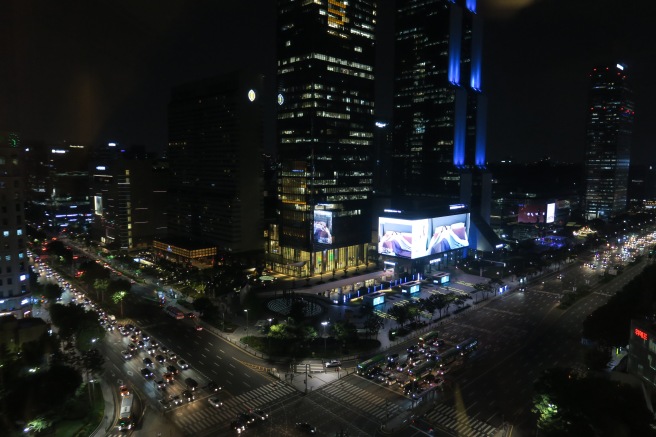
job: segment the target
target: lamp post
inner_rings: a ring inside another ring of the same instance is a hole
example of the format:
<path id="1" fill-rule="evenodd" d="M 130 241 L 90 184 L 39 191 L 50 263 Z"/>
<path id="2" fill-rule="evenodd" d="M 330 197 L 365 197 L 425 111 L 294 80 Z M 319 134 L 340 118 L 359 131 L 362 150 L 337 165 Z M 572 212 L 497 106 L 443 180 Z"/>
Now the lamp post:
<path id="1" fill-rule="evenodd" d="M 269 325 L 269 332 L 267 333 L 268 337 L 268 346 L 269 354 L 271 353 L 271 349 L 270 345 L 271 341 L 270 329 L 271 329 L 272 318 L 270 318 L 268 319 Z"/>
<path id="2" fill-rule="evenodd" d="M 323 326 L 324 330 L 324 356 L 326 353 L 326 328 L 329 323 L 330 322 L 324 321 L 320 323 Z"/>
<path id="3" fill-rule="evenodd" d="M 244 311 L 246 314 L 247 319 L 246 330 L 246 334 L 248 331 L 249 320 L 248 317 L 248 309 L 244 309 Z"/>

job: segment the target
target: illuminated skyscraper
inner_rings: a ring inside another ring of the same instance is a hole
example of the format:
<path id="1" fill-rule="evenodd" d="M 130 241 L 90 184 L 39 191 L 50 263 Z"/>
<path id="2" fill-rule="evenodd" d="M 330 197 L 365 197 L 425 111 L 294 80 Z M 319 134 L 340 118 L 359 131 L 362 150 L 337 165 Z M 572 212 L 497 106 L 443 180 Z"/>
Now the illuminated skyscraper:
<path id="1" fill-rule="evenodd" d="M 29 272 L 26 248 L 25 222 L 24 218 L 25 200 L 24 174 L 21 159 L 20 141 L 17 134 L 2 132 L 0 136 L 0 218 L 2 225 L 0 238 L 2 242 L 0 249 L 0 315 L 12 314 L 19 318 L 28 315 L 31 309 L 31 302 L 29 288 Z"/>
<path id="2" fill-rule="evenodd" d="M 376 9 L 374 0 L 353 0 L 346 2 L 330 0 L 301 1 L 297 0 L 280 0 L 278 4 L 278 148 L 281 165 L 278 188 L 279 224 L 272 229 L 268 251 L 273 268 L 288 274 L 300 276 L 339 269 L 363 262 L 370 237 L 369 207 L 373 186 L 374 84 L 374 40 Z"/>
<path id="3" fill-rule="evenodd" d="M 585 165 L 586 190 L 585 195 L 585 217 L 590 220 L 595 218 L 608 219 L 626 210 L 631 140 L 634 116 L 634 108 L 631 91 L 627 84 L 626 65 L 617 64 L 613 66 L 602 66 L 594 68 L 590 75 L 591 83 L 586 134 Z"/>
<path id="4" fill-rule="evenodd" d="M 434 197 L 453 202 L 461 202 L 472 206 L 472 212 L 479 212 L 486 222 L 489 216 L 489 175 L 485 172 L 486 120 L 486 103 L 481 84 L 482 31 L 480 18 L 476 12 L 476 0 L 398 0 L 396 14 L 393 134 L 393 193 L 397 196 L 411 196 Z"/>

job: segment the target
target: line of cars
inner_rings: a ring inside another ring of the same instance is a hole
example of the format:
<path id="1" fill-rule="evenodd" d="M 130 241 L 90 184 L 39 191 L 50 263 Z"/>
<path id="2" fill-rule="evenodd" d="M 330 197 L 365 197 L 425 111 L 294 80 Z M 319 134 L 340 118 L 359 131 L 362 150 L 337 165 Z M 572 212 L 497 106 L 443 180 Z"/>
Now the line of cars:
<path id="1" fill-rule="evenodd" d="M 252 409 L 245 412 L 238 414 L 236 418 L 231 422 L 230 426 L 237 434 L 241 434 L 243 432 L 248 428 L 256 426 L 263 422 L 267 420 L 269 416 L 266 412 L 260 409 Z"/>
<path id="2" fill-rule="evenodd" d="M 187 377 L 183 380 L 184 388 L 180 394 L 168 393 L 167 388 L 174 383 L 176 377 L 191 366 L 184 360 L 179 358 L 177 354 L 148 335 L 132 324 L 125 325 L 118 325 L 118 332 L 129 341 L 127 348 L 120 353 L 126 361 L 136 357 L 140 357 L 144 367 L 140 369 L 141 375 L 147 380 L 152 380 L 158 390 L 164 394 L 158 403 L 164 408 L 169 408 L 187 402 L 195 401 L 199 383 L 191 377 Z M 213 381 L 208 381 L 204 388 L 209 394 L 215 394 L 222 389 Z M 215 406 L 223 405 L 216 395 L 211 398 L 210 403 Z"/>

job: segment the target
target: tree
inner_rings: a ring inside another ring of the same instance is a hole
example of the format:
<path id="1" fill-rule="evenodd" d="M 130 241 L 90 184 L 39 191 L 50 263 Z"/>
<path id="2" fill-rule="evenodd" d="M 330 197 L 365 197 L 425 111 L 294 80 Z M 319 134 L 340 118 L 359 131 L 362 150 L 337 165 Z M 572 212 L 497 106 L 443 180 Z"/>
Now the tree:
<path id="1" fill-rule="evenodd" d="M 490 293 L 492 289 L 492 286 L 490 282 L 484 282 L 482 283 L 477 283 L 474 285 L 475 293 L 477 293 L 481 292 L 485 294 Z"/>
<path id="2" fill-rule="evenodd" d="M 430 295 L 432 296 L 428 299 L 434 299 L 435 301 L 435 308 L 438 310 L 440 319 L 442 316 L 442 310 L 444 310 L 448 305 L 447 299 L 445 295 L 440 294 L 438 295 Z"/>
<path id="3" fill-rule="evenodd" d="M 97 348 L 93 348 L 83 353 L 83 366 L 86 371 L 95 376 L 99 375 L 103 372 L 104 368 L 105 358 L 100 352 Z"/>
<path id="4" fill-rule="evenodd" d="M 200 313 L 203 314 L 209 309 L 214 306 L 214 305 L 211 300 L 207 297 L 201 297 L 196 299 L 195 299 L 192 304 L 194 309 Z"/>
<path id="5" fill-rule="evenodd" d="M 301 333 L 303 340 L 309 343 L 310 342 L 314 341 L 318 336 L 317 330 L 314 327 L 310 326 L 304 326 L 301 331 Z"/>
<path id="6" fill-rule="evenodd" d="M 80 320 L 83 320 L 86 316 L 84 308 L 78 305 L 67 305 L 53 304 L 49 310 L 52 322 L 58 327 L 60 336 L 69 339 L 76 333 L 80 325 Z"/>
<path id="7" fill-rule="evenodd" d="M 98 300 L 98 292 L 100 292 L 100 302 L 104 302 L 104 292 L 108 290 L 109 284 L 109 280 L 107 279 L 95 279 L 94 282 L 93 287 L 96 292 L 96 297 Z"/>
<path id="8" fill-rule="evenodd" d="M 127 295 L 127 291 L 118 291 L 113 294 L 112 297 L 113 302 L 117 304 L 120 304 L 121 317 L 123 317 L 123 301 Z"/>
<path id="9" fill-rule="evenodd" d="M 409 313 L 406 306 L 395 305 L 388 310 L 388 314 L 397 321 L 397 324 L 402 328 L 409 317 Z"/>
<path id="10" fill-rule="evenodd" d="M 282 323 L 280 324 L 276 324 L 271 326 L 267 335 L 271 338 L 284 340 L 290 338 L 290 334 L 287 323 Z"/>
<path id="11" fill-rule="evenodd" d="M 331 324 L 331 330 L 336 340 L 341 341 L 353 341 L 357 340 L 358 336 L 357 332 L 357 328 L 354 324 L 350 322 L 339 321 Z"/>
<path id="12" fill-rule="evenodd" d="M 61 296 L 64 290 L 57 284 L 49 283 L 44 285 L 42 290 L 43 296 L 47 299 L 52 302 L 56 302 Z"/>
<path id="13" fill-rule="evenodd" d="M 379 332 L 382 328 L 384 324 L 383 319 L 372 313 L 367 316 L 364 323 L 364 327 L 368 336 L 371 337 L 377 337 Z"/>

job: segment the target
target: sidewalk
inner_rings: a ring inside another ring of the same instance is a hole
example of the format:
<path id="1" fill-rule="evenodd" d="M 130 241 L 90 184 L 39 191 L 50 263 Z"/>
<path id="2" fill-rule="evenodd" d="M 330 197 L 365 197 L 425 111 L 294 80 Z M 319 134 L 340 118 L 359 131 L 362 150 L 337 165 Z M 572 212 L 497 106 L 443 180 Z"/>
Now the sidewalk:
<path id="1" fill-rule="evenodd" d="M 116 417 L 116 402 L 114 390 L 112 390 L 110 385 L 106 382 L 104 378 L 100 378 L 100 385 L 104 400 L 104 415 L 103 419 L 96 429 L 91 435 L 91 437 L 104 437 L 110 430 Z"/>

